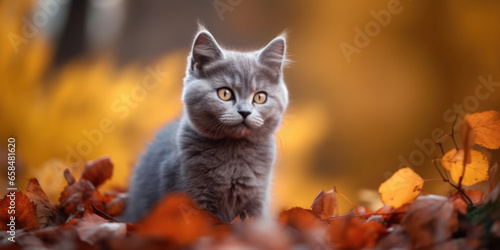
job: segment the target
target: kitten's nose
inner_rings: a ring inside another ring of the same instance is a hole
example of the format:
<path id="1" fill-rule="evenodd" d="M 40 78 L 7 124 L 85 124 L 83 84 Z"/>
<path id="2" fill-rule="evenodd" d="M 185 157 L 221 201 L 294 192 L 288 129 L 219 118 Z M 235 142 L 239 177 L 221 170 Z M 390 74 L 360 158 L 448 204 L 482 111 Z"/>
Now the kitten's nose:
<path id="1" fill-rule="evenodd" d="M 244 119 L 249 115 L 252 113 L 249 111 L 238 111 L 238 112 L 243 118 Z"/>

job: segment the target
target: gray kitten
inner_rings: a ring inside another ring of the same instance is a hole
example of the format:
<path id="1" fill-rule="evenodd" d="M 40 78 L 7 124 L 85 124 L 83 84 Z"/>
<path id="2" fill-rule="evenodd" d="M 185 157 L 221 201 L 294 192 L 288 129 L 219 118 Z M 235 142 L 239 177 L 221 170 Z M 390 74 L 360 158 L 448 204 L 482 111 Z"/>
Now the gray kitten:
<path id="1" fill-rule="evenodd" d="M 283 67 L 285 60 L 285 40 L 283 36 L 277 37 L 261 50 L 252 52 L 231 51 L 222 49 L 208 31 L 202 30 L 195 36 L 188 62 L 182 97 L 184 108 L 183 116 L 163 129 L 141 157 L 132 178 L 125 220 L 135 221 L 143 216 L 157 201 L 170 192 L 177 191 L 188 193 L 199 206 L 225 222 L 229 222 L 239 215 L 244 219 L 246 215 L 260 217 L 266 215 L 269 196 L 272 171 L 276 156 L 276 147 L 274 137 L 288 103 L 288 92 L 283 79 Z"/>

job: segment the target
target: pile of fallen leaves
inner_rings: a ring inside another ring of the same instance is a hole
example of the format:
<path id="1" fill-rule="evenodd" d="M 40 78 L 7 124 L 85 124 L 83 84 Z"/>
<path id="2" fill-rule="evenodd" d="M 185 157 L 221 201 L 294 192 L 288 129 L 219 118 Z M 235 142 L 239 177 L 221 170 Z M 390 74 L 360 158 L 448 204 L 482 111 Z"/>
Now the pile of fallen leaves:
<path id="1" fill-rule="evenodd" d="M 0 213 L 1 247 L 7 249 L 31 248 L 72 249 L 133 249 L 196 248 L 200 249 L 215 248 L 244 248 L 273 249 L 306 248 L 320 249 L 399 248 L 425 249 L 430 248 L 448 249 L 479 248 L 494 248 L 500 246 L 500 187 L 495 180 L 497 165 L 490 166 L 486 155 L 471 148 L 477 144 L 489 149 L 498 149 L 500 145 L 500 113 L 492 111 L 468 115 L 463 119 L 461 133 L 462 147 L 456 146 L 445 154 L 441 142 L 446 137 L 453 137 L 456 132 L 452 131 L 436 142 L 444 153 L 441 159 L 434 159 L 433 163 L 444 185 L 449 185 L 455 190 L 446 196 L 428 194 L 422 189 L 426 180 L 409 168 L 400 169 L 378 188 L 383 200 L 386 205 L 376 211 L 371 211 L 367 208 L 354 206 L 348 214 L 338 215 L 337 195 L 348 198 L 334 189 L 327 192 L 321 191 L 313 201 L 310 209 L 295 207 L 281 213 L 278 219 L 260 220 L 253 218 L 242 220 L 238 217 L 232 223 L 224 223 L 209 213 L 197 207 L 189 197 L 183 194 L 170 194 L 157 204 L 147 216 L 135 224 L 119 222 L 119 218 L 126 206 L 126 193 L 114 192 L 100 193 L 98 187 L 113 175 L 113 163 L 106 157 L 87 163 L 78 181 L 68 169 L 63 173 L 68 183 L 61 194 L 57 205 L 49 200 L 36 179 L 31 179 L 24 193 L 16 190 L 16 221 L 15 242 L 10 242 L 7 224 L 10 220 L 7 211 L 11 199 L 6 195 L 0 202 Z"/>

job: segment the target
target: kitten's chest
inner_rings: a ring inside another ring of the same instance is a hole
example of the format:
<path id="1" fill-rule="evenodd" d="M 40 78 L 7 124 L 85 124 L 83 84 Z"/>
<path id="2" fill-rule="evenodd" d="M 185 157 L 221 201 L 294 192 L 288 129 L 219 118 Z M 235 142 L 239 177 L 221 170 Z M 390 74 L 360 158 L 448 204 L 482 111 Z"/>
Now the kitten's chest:
<path id="1" fill-rule="evenodd" d="M 262 202 L 266 194 L 274 160 L 274 146 L 272 143 L 264 144 L 257 144 L 241 141 L 229 143 L 192 145 L 184 151 L 183 158 L 183 168 L 186 179 L 187 191 L 201 206 L 215 214 L 219 214 L 219 218 L 225 218 L 229 219 L 245 211 L 251 210 L 251 207 L 257 207 L 259 202 Z"/>
<path id="2" fill-rule="evenodd" d="M 202 142 L 191 145 L 185 148 L 183 154 L 183 162 L 188 168 L 185 170 L 192 171 L 192 175 L 202 175 L 206 178 L 209 178 L 212 182 L 222 184 L 239 184 L 256 185 L 261 183 L 253 183 L 265 178 L 270 173 L 274 159 L 274 145 L 271 143 L 262 143 L 258 144 L 242 140 L 225 140 L 227 141 L 207 142 Z"/>

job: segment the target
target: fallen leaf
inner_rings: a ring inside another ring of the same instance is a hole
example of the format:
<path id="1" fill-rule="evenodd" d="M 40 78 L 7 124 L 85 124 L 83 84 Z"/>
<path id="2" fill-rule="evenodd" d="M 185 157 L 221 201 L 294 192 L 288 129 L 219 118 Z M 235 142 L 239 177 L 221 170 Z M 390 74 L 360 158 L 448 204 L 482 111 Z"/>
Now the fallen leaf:
<path id="1" fill-rule="evenodd" d="M 491 110 L 479 113 L 467 114 L 463 119 L 468 121 L 472 129 L 476 135 L 476 143 L 484 147 L 491 149 L 496 149 L 500 148 L 500 112 Z"/>
<path id="2" fill-rule="evenodd" d="M 283 224 L 291 227 L 296 229 L 305 230 L 310 230 L 316 228 L 320 225 L 320 220 L 311 210 L 305 209 L 299 207 L 295 207 L 280 213 L 278 221 Z"/>
<path id="3" fill-rule="evenodd" d="M 37 215 L 39 219 L 39 223 L 42 225 L 51 225 L 63 223 L 63 219 L 59 212 L 58 208 L 53 204 L 49 200 L 36 178 L 31 178 L 26 189 L 26 194 L 30 200 L 34 202 L 37 208 Z"/>
<path id="4" fill-rule="evenodd" d="M 104 240 L 108 240 L 114 238 L 124 237 L 127 231 L 127 227 L 125 223 L 110 222 L 102 218 L 97 215 L 91 213 L 87 213 L 83 218 L 78 220 L 74 226 L 76 231 L 78 235 L 81 240 L 90 244 L 90 245 L 94 245 L 98 242 Z"/>
<path id="5" fill-rule="evenodd" d="M 474 205 L 477 205 L 482 203 L 484 194 L 483 192 L 476 190 L 464 190 L 464 193 L 467 195 Z M 459 199 L 464 199 L 461 193 L 457 191 L 455 191 L 451 196 L 450 198 Z"/>
<path id="6" fill-rule="evenodd" d="M 484 193 L 480 191 L 476 190 L 464 190 L 465 194 L 470 198 L 474 205 L 477 205 L 482 203 L 484 198 Z"/>
<path id="7" fill-rule="evenodd" d="M 375 248 L 376 249 L 409 249 L 408 245 L 409 239 L 408 235 L 405 232 L 399 225 L 390 228 L 390 234 L 389 234 L 380 240 Z"/>
<path id="8" fill-rule="evenodd" d="M 16 243 L 18 247 L 12 248 L 10 249 L 93 249 L 87 244 L 77 239 L 76 234 L 73 229 L 67 230 L 60 230 L 60 228 L 56 226 L 51 226 L 49 227 L 43 228 L 20 235 L 16 235 Z M 8 247 L 4 249 L 9 249 Z"/>
<path id="9" fill-rule="evenodd" d="M 378 239 L 382 236 L 387 234 L 387 229 L 381 224 L 379 222 L 371 221 L 366 222 L 358 217 L 348 217 L 337 220 L 331 220 L 328 230 L 332 245 L 334 249 L 352 249 L 373 248 L 376 244 Z"/>
<path id="10" fill-rule="evenodd" d="M 449 170 L 453 181 L 456 183 L 458 183 L 461 176 L 464 173 L 462 184 L 466 186 L 471 186 L 484 180 L 488 180 L 488 171 L 489 165 L 488 160 L 486 156 L 480 152 L 475 150 L 470 150 L 470 156 L 471 162 L 465 165 L 465 173 L 463 171 L 464 149 L 455 150 L 457 149 L 452 149 L 445 154 L 442 159 L 442 164 L 445 169 Z"/>
<path id="11" fill-rule="evenodd" d="M 382 201 L 386 204 L 392 206 L 396 208 L 400 207 L 405 204 L 413 201 L 420 193 L 422 189 L 424 182 L 422 178 L 408 167 L 400 169 L 395 173 L 387 180 L 381 184 L 378 190 L 382 197 Z"/>
<path id="12" fill-rule="evenodd" d="M 333 216 L 337 216 L 339 211 L 338 210 L 338 202 L 335 194 L 334 189 L 333 189 L 325 193 L 323 190 L 317 195 L 311 206 L 312 211 L 318 216 L 323 219 L 327 219 Z"/>
<path id="13" fill-rule="evenodd" d="M 95 187 L 99 187 L 104 182 L 112 177 L 113 169 L 113 165 L 110 160 L 111 159 L 107 156 L 95 160 L 86 163 L 82 174 L 81 178 L 90 181 Z"/>
<path id="14" fill-rule="evenodd" d="M 137 230 L 138 234 L 149 236 L 160 236 L 168 239 L 174 242 L 180 246 L 186 246 L 202 236 L 210 234 L 212 230 L 212 226 L 210 222 L 210 215 L 204 210 L 195 205 L 193 201 L 187 195 L 181 194 L 170 194 L 157 204 L 147 216 L 138 223 L 140 225 Z"/>
<path id="15" fill-rule="evenodd" d="M 6 231 L 11 229 L 7 224 L 11 223 L 10 217 L 13 216 L 15 217 L 15 229 L 24 229 L 30 231 L 36 229 L 40 227 L 38 220 L 36 205 L 26 195 L 19 191 L 11 191 L 3 197 L 0 201 L 0 211 L 3 211 L 0 214 L 0 231 Z"/>
<path id="16" fill-rule="evenodd" d="M 95 189 L 94 185 L 90 181 L 83 179 L 78 181 L 65 187 L 61 194 L 59 200 L 60 204 L 63 208 L 66 215 L 71 215 L 76 213 L 78 205 L 83 203 L 94 195 Z"/>
<path id="17" fill-rule="evenodd" d="M 459 226 L 458 221 L 458 213 L 453 204 L 449 199 L 443 196 L 431 195 L 422 195 L 417 198 L 410 206 L 401 224 L 409 237 L 409 244 L 411 249 L 424 248 L 433 246 L 434 244 L 443 242 L 449 239 L 457 230 Z"/>
<path id="18" fill-rule="evenodd" d="M 391 206 L 386 205 L 381 208 L 374 213 L 376 215 L 382 216 L 386 224 L 390 226 L 394 224 L 399 224 L 404 217 L 408 209 L 409 205 L 408 203 L 407 203 L 397 209 Z"/>

